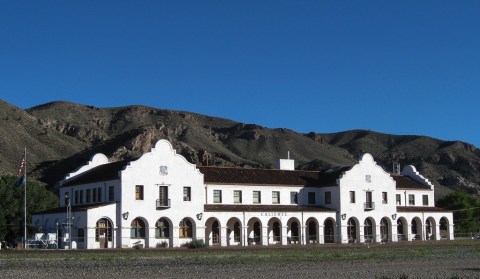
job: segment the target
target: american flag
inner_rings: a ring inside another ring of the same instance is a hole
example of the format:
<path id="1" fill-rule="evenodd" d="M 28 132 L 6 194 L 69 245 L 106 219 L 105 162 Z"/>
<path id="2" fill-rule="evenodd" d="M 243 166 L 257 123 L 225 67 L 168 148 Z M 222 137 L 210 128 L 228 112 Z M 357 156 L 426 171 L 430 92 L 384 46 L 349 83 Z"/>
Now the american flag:
<path id="1" fill-rule="evenodd" d="M 21 163 L 21 164 L 18 170 L 17 175 L 18 177 L 21 176 L 22 172 L 23 167 L 24 169 L 25 163 L 25 157 L 23 157 Z"/>

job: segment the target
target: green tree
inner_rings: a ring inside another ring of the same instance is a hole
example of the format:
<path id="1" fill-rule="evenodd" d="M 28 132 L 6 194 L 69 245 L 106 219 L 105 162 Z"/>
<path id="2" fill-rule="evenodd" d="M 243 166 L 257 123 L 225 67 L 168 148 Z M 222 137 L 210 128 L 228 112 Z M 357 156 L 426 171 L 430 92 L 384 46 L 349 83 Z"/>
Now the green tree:
<path id="1" fill-rule="evenodd" d="M 18 180 L 18 178 L 14 176 L 2 176 L 0 179 L 0 196 L 1 200 L 0 205 L 0 240 L 5 240 L 12 243 L 17 237 L 22 237 L 24 233 L 24 184 L 23 184 L 16 188 L 15 184 Z M 28 233 L 31 234 L 31 217 L 33 213 L 55 207 L 58 205 L 58 199 L 56 195 L 46 189 L 46 185 L 38 181 L 30 179 L 29 178 L 27 186 L 27 225 Z"/>
<path id="2" fill-rule="evenodd" d="M 453 214 L 455 227 L 455 232 L 462 233 L 479 232 L 480 210 L 480 202 L 473 196 L 463 191 L 458 191 L 449 194 L 437 202 L 438 206 L 446 209 L 453 210 Z"/>

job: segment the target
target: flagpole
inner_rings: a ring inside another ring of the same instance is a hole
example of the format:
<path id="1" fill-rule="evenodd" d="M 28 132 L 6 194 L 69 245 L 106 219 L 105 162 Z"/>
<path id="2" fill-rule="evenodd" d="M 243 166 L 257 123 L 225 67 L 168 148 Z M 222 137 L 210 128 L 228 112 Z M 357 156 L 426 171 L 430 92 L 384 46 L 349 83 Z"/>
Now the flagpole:
<path id="1" fill-rule="evenodd" d="M 24 249 L 27 249 L 27 208 L 26 206 L 27 196 L 27 154 L 26 147 L 25 146 L 24 159 L 25 157 L 24 172 Z"/>

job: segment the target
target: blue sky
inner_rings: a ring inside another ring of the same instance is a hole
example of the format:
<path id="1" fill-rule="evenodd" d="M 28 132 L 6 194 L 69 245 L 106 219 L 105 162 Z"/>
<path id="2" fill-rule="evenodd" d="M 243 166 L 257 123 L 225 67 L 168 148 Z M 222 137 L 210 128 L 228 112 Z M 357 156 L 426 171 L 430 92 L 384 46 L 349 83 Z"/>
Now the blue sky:
<path id="1" fill-rule="evenodd" d="M 479 108 L 480 74 L 480 1 L 274 1 L 1 1 L 0 9 L 0 98 L 21 108 L 25 108 L 56 100 L 63 100 L 101 107 L 112 107 L 139 104 L 160 108 L 195 112 L 273 128 L 289 128 L 299 132 L 335 132 L 353 129 L 368 129 L 384 133 L 425 135 L 445 140 L 462 140 L 480 147 Z"/>

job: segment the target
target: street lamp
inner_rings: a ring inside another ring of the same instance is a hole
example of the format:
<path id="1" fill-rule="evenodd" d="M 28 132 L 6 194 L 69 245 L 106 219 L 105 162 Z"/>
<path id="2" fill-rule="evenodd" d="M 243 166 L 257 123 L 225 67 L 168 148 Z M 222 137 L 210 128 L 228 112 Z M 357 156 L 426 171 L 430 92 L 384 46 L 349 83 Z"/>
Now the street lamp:
<path id="1" fill-rule="evenodd" d="M 72 224 L 71 221 L 72 220 L 71 213 L 71 207 L 70 194 L 71 193 L 67 192 L 65 194 L 65 199 L 67 207 L 67 218 L 66 227 L 68 235 L 69 249 L 72 249 L 71 244 L 71 236 L 72 238 L 71 231 Z"/>

